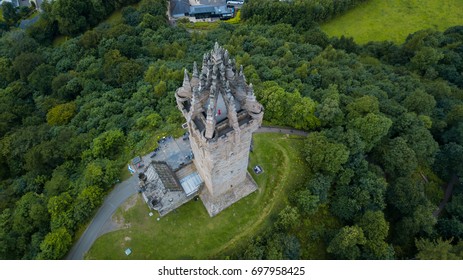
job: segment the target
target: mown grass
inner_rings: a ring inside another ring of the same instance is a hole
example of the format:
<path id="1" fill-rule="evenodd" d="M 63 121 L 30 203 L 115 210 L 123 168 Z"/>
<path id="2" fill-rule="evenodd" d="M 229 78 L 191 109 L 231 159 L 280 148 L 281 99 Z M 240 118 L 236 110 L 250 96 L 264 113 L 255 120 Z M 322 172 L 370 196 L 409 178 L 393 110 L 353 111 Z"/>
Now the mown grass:
<path id="1" fill-rule="evenodd" d="M 139 197 L 135 206 L 125 211 L 122 206 L 116 213 L 131 227 L 103 235 L 97 240 L 86 256 L 87 259 L 209 259 L 217 257 L 239 245 L 248 237 L 272 223 L 272 216 L 280 211 L 287 202 L 287 193 L 292 189 L 304 183 L 310 175 L 306 173 L 307 167 L 301 153 L 303 143 L 302 138 L 279 134 L 256 134 L 254 138 L 254 151 L 251 155 L 250 168 L 259 163 L 263 168 L 265 173 L 253 177 L 259 186 L 258 191 L 241 200 L 211 219 L 200 201 L 192 201 L 157 221 L 158 214 L 150 217 L 148 208 L 143 200 Z M 131 248 L 133 252 L 129 257 L 124 254 L 125 248 Z"/>
<path id="2" fill-rule="evenodd" d="M 463 25 L 463 1 L 459 0 L 390 0 L 386 1 L 382 0 L 370 0 L 349 11 L 345 14 L 337 17 L 321 26 L 326 33 L 331 36 L 342 36 L 353 37 L 356 42 L 362 44 L 371 41 L 381 41 L 388 40 L 397 43 L 403 43 L 409 33 L 413 33 L 419 30 L 431 28 L 442 31 L 451 26 L 459 25 Z"/>
<path id="3" fill-rule="evenodd" d="M 212 30 L 218 28 L 220 23 L 219 21 L 213 21 L 211 22 L 196 22 L 176 23 L 180 26 L 182 26 L 187 29 L 194 30 L 198 30 L 203 31 Z"/>
<path id="4" fill-rule="evenodd" d="M 236 16 L 230 19 L 226 20 L 224 21 L 231 24 L 236 24 L 240 23 L 241 19 L 241 11 L 239 10 L 238 9 L 235 15 Z"/>
<path id="5" fill-rule="evenodd" d="M 102 22 L 108 23 L 112 25 L 115 25 L 122 22 L 122 16 L 121 9 L 114 11 L 107 19 Z"/>

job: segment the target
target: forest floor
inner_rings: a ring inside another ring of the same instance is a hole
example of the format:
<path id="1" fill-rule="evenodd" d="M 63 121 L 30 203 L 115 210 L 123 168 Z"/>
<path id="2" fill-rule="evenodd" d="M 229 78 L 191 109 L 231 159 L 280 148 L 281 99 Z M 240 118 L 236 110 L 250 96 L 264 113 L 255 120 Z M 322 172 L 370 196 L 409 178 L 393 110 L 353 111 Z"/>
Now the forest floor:
<path id="1" fill-rule="evenodd" d="M 445 195 L 437 210 L 433 213 L 434 217 L 436 217 L 437 218 L 444 209 L 447 203 L 452 195 L 453 191 L 455 185 L 458 185 L 459 181 L 459 177 L 454 174 L 451 179 L 448 183 L 445 188 Z"/>
<path id="2" fill-rule="evenodd" d="M 292 189 L 304 183 L 310 175 L 306 172 L 307 168 L 301 152 L 303 145 L 303 137 L 284 134 L 266 133 L 262 133 L 254 135 L 254 151 L 250 157 L 250 168 L 258 164 L 264 169 L 264 173 L 257 175 L 251 173 L 260 187 L 257 191 L 224 210 L 217 216 L 210 218 L 201 202 L 193 200 L 164 217 L 160 218 L 157 213 L 149 217 L 150 210 L 139 194 L 135 206 L 128 208 L 123 204 L 116 212 L 119 220 L 131 226 L 126 228 L 103 235 L 96 241 L 86 256 L 87 259 L 199 259 L 222 258 L 224 253 L 231 251 L 259 231 L 271 225 L 273 217 L 287 204 L 287 193 Z M 133 253 L 127 257 L 124 253 L 125 248 L 131 248 Z"/>
<path id="3" fill-rule="evenodd" d="M 330 36 L 340 36 L 353 37 L 355 42 L 361 44 L 371 41 L 392 41 L 399 44 L 404 42 L 408 35 L 422 29 L 434 29 L 442 31 L 449 27 L 463 24 L 463 1 L 459 0 L 449 0 L 445 1 L 437 0 L 370 0 L 322 25 L 322 30 Z"/>

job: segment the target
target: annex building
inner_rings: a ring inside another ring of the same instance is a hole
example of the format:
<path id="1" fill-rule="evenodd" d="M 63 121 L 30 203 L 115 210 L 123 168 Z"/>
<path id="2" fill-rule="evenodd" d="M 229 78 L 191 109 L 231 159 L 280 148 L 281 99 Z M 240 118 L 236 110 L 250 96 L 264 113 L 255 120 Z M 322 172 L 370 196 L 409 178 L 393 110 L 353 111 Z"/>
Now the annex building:
<path id="1" fill-rule="evenodd" d="M 173 18 L 179 18 L 188 17 L 198 19 L 211 18 L 228 19 L 234 16 L 235 9 L 233 5 L 228 5 L 226 0 L 170 0 L 170 13 Z"/>
<path id="2" fill-rule="evenodd" d="M 41 10 L 41 6 L 44 1 L 45 0 L 0 0 L 0 5 L 4 2 L 8 2 L 12 4 L 15 7 L 25 6 L 28 7 L 33 7 L 34 9 Z M 49 0 L 50 2 L 53 0 Z"/>

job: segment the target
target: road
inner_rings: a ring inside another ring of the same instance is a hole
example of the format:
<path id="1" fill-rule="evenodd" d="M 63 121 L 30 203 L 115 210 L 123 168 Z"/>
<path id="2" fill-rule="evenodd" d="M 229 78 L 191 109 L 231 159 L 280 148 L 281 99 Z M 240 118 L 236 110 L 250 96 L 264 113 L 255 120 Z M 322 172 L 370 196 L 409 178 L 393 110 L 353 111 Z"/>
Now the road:
<path id="1" fill-rule="evenodd" d="M 101 234 L 105 233 L 104 225 L 110 220 L 113 214 L 119 206 L 123 204 L 128 198 L 137 192 L 138 180 L 137 176 L 133 176 L 128 179 L 116 185 L 114 189 L 106 198 L 102 205 L 89 225 L 78 241 L 72 248 L 66 258 L 69 260 L 81 260 L 84 258 L 84 254 L 89 250 L 95 241 Z M 278 133 L 307 136 L 308 132 L 292 129 L 266 126 L 261 126 L 255 133 Z"/>
<path id="2" fill-rule="evenodd" d="M 138 180 L 137 176 L 133 176 L 128 179 L 116 185 L 113 191 L 107 196 L 102 205 L 89 225 L 78 241 L 72 248 L 66 258 L 69 260 L 81 260 L 84 258 L 84 254 L 89 250 L 102 231 L 103 227 L 107 221 L 111 219 L 111 217 L 118 207 L 131 196 L 137 193 Z"/>

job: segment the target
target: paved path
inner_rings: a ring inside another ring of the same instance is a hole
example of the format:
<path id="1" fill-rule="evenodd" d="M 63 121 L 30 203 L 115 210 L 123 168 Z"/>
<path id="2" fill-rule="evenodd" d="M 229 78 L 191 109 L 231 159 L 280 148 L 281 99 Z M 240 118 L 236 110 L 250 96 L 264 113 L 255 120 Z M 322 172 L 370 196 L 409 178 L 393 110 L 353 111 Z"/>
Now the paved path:
<path id="1" fill-rule="evenodd" d="M 294 135 L 307 136 L 308 134 L 309 133 L 305 131 L 288 128 L 284 128 L 268 126 L 262 126 L 254 133 L 277 133 L 290 134 Z"/>
<path id="2" fill-rule="evenodd" d="M 73 260 L 81 260 L 84 258 L 84 254 L 89 250 L 97 238 L 106 231 L 104 227 L 118 207 L 124 203 L 128 198 L 137 192 L 138 180 L 137 176 L 132 176 L 132 177 L 116 185 L 114 189 L 107 197 L 91 222 L 77 243 L 73 246 L 66 259 Z M 287 128 L 283 128 L 266 126 L 261 126 L 255 133 L 279 133 L 306 136 L 309 134 L 304 131 Z"/>
<path id="3" fill-rule="evenodd" d="M 40 14 L 38 12 L 35 16 L 29 19 L 25 19 L 20 22 L 19 27 L 20 28 L 24 30 L 25 29 L 37 22 L 39 19 Z"/>
<path id="4" fill-rule="evenodd" d="M 111 217 L 118 207 L 131 196 L 137 193 L 138 180 L 137 176 L 133 176 L 128 179 L 116 185 L 114 189 L 106 198 L 102 205 L 89 225 L 76 244 L 73 246 L 66 259 L 75 260 L 81 260 L 84 258 L 84 254 L 89 250 L 102 231 L 103 227 L 107 221 L 111 219 Z"/>

